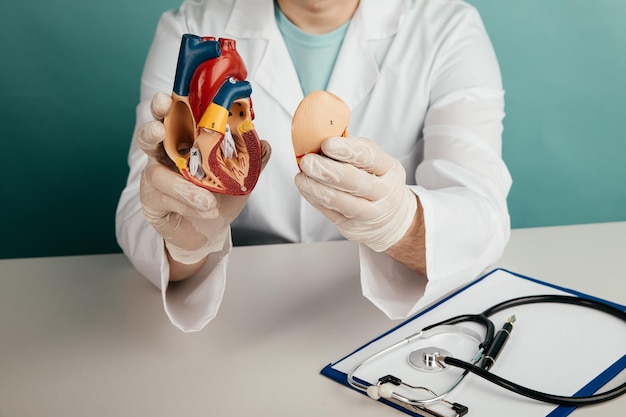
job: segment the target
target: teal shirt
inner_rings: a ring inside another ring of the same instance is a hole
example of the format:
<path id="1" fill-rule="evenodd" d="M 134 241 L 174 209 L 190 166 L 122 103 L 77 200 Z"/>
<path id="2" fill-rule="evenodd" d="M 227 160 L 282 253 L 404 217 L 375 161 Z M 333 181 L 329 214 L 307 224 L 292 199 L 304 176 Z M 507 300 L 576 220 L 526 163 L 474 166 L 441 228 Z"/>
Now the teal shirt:
<path id="1" fill-rule="evenodd" d="M 283 37 L 299 78 L 304 96 L 313 91 L 326 89 L 329 81 L 342 43 L 348 28 L 349 21 L 334 31 L 324 34 L 310 34 L 302 31 L 298 28 L 281 12 L 279 8 L 275 3 L 275 15 L 277 24 Z"/>

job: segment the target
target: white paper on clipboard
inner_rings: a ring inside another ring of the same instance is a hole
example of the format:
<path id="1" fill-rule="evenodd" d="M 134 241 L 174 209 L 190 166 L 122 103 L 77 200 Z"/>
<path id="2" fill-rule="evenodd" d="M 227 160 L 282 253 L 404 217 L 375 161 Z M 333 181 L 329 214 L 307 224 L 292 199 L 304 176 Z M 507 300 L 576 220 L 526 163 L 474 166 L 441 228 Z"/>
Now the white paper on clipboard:
<path id="1" fill-rule="evenodd" d="M 522 385 L 541 391 L 561 395 L 572 395 L 585 389 L 585 396 L 593 393 L 626 367 L 626 326 L 624 322 L 603 312 L 575 305 L 544 303 L 516 307 L 499 313 L 491 317 L 498 330 L 511 314 L 516 316 L 515 327 L 507 344 L 491 371 L 496 374 Z M 577 292 L 555 286 L 501 269 L 497 269 L 422 312 L 350 354 L 324 368 L 321 373 L 347 386 L 346 374 L 356 365 L 373 354 L 419 331 L 427 326 L 460 314 L 478 313 L 502 301 L 528 295 L 551 294 L 585 296 Z M 574 409 L 570 407 L 561 407 L 525 398 L 491 384 L 474 375 L 469 375 L 446 399 L 469 407 L 469 416 L 491 417 L 514 416 L 566 416 Z M 413 368 L 408 361 L 411 345 L 376 364 L 367 367 L 358 378 L 374 385 L 380 376 L 391 374 L 420 376 L 420 371 Z M 481 328 L 469 325 L 473 329 Z"/>

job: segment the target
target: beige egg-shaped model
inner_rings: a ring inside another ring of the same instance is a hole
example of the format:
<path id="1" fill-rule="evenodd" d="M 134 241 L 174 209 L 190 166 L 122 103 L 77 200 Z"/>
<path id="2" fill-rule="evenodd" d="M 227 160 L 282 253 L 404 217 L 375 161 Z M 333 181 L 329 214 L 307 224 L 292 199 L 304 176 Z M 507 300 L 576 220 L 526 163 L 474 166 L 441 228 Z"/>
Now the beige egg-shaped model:
<path id="1" fill-rule="evenodd" d="M 350 109 L 342 99 L 332 93 L 324 91 L 314 91 L 306 96 L 300 103 L 294 114 L 291 131 L 294 150 L 298 164 L 301 157 L 308 153 L 319 153 L 322 141 L 332 136 L 346 136 L 350 118 Z"/>

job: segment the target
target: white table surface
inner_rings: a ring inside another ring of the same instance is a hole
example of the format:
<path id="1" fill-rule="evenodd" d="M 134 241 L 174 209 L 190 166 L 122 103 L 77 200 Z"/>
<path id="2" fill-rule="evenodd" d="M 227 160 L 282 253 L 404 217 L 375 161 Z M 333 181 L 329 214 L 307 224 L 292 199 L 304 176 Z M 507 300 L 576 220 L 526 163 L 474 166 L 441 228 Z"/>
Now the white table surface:
<path id="1" fill-rule="evenodd" d="M 227 289 L 218 317 L 199 333 L 184 334 L 170 324 L 163 311 L 159 292 L 135 271 L 122 254 L 66 257 L 0 260 L 0 417 L 167 416 L 400 416 L 404 414 L 350 390 L 319 374 L 321 368 L 396 325 L 360 295 L 356 246 L 348 242 L 276 245 L 235 248 L 232 254 Z M 626 222 L 611 223 L 514 230 L 508 248 L 497 266 L 626 305 Z M 572 416 L 622 416 L 626 407 L 626 396 L 605 404 L 578 409 Z"/>

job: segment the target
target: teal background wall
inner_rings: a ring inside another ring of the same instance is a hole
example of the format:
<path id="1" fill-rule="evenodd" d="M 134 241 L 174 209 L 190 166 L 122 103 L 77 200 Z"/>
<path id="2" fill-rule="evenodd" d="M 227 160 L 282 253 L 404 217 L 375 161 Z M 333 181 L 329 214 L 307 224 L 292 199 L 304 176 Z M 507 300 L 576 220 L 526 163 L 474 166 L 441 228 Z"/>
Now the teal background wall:
<path id="1" fill-rule="evenodd" d="M 505 119 L 504 154 L 514 180 L 509 202 L 513 227 L 540 226 L 626 220 L 626 28 L 626 0 L 470 0 L 480 11 L 499 58 L 506 92 L 507 115 Z"/>
<path id="2" fill-rule="evenodd" d="M 76 0 L 39 0 L 6 4 L 0 17 L 0 166 L 2 177 L 0 181 L 0 258 L 119 252 L 114 235 L 114 211 L 127 174 L 126 157 L 132 128 L 142 66 L 160 13 L 179 4 L 179 0 L 85 2 Z M 515 181 L 509 199 L 513 227 L 523 227 L 626 220 L 626 103 L 626 29 L 626 1 L 618 0 L 470 0 L 480 11 L 500 59 L 507 96 L 507 116 L 505 120 L 504 155 Z"/>
<path id="3" fill-rule="evenodd" d="M 134 123 L 135 107 L 138 101 L 141 70 L 161 11 L 179 5 L 179 0 L 126 1 L 35 0 L 4 2 L 0 16 L 0 160 L 0 193 L 2 201 L 0 205 L 0 258 L 115 252 L 120 250 L 115 240 L 114 217 L 118 197 L 124 185 L 127 173 L 126 156 Z"/>

